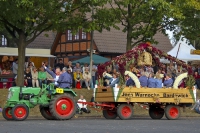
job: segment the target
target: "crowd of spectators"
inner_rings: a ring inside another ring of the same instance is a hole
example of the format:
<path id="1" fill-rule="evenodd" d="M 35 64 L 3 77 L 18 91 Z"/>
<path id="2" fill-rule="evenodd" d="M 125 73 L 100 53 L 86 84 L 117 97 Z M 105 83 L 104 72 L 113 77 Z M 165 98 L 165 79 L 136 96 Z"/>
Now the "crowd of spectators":
<path id="1" fill-rule="evenodd" d="M 49 70 L 53 72 L 57 75 L 61 75 L 63 68 L 66 68 L 66 72 L 70 75 L 73 80 L 71 87 L 80 89 L 83 88 L 87 88 L 89 91 L 91 87 L 93 88 L 96 82 L 96 77 L 97 67 L 96 65 L 92 65 L 92 73 L 90 74 L 89 66 L 86 62 L 83 67 L 82 67 L 80 63 L 76 63 L 75 66 L 72 66 L 72 62 L 71 61 L 67 62 L 64 63 L 62 59 L 60 59 L 59 58 L 58 63 L 56 63 L 54 67 L 50 67 L 47 61 L 43 62 L 45 63 L 45 67 Z M 36 66 L 35 68 L 35 63 L 30 60 L 30 58 L 28 58 L 25 63 L 24 66 L 25 67 L 24 72 L 24 80 L 25 78 L 24 85 L 27 87 L 41 87 L 43 83 L 44 84 L 48 84 L 54 82 L 55 79 L 54 78 L 44 67 L 41 62 L 41 67 L 37 68 Z M 1 65 L 0 69 L 0 73 L 3 74 L 12 74 L 14 78 L 14 79 L 16 82 L 17 77 L 18 65 L 18 61 L 16 58 L 11 64 L 9 61 L 9 68 L 8 66 L 5 70 Z M 8 79 L 2 79 L 2 81 L 8 82 Z M 16 85 L 14 81 L 14 84 L 12 85 Z M 13 78 L 10 79 L 13 80 Z M 5 87 L 8 88 L 10 87 Z"/>

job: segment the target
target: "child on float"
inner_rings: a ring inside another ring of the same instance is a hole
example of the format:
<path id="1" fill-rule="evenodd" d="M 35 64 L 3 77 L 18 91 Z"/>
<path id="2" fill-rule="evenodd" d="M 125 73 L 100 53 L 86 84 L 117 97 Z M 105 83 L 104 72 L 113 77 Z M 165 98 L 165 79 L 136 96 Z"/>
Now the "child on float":
<path id="1" fill-rule="evenodd" d="M 149 77 L 147 82 L 147 86 L 150 88 L 155 88 L 156 86 L 156 80 L 154 78 L 154 73 L 152 71 L 150 74 L 149 72 Z"/>
<path id="2" fill-rule="evenodd" d="M 162 88 L 162 78 L 160 73 L 157 73 L 155 77 L 155 88 Z"/>

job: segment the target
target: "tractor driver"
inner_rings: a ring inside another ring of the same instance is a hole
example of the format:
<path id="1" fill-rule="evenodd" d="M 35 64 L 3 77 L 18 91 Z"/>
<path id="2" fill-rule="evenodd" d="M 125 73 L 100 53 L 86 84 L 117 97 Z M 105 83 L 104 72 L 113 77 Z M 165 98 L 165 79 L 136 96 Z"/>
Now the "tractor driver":
<path id="1" fill-rule="evenodd" d="M 53 77 L 55 84 L 56 87 L 65 88 L 71 88 L 72 80 L 72 78 L 70 74 L 66 72 L 67 68 L 65 66 L 62 71 L 61 71 L 59 67 L 57 69 L 56 67 L 55 73 L 47 68 L 43 62 L 42 64 L 43 66 L 48 73 Z"/>

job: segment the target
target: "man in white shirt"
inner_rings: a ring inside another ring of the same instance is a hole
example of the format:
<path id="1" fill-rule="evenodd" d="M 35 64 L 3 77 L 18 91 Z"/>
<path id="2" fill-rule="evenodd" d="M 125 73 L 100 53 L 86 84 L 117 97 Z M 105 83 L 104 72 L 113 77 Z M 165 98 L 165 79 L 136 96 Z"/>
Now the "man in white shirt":
<path id="1" fill-rule="evenodd" d="M 87 109 L 87 104 L 82 103 L 82 102 L 86 102 L 86 101 L 83 96 L 84 95 L 80 95 L 80 100 L 79 98 L 77 105 L 78 103 L 78 108 L 79 106 L 80 110 L 86 113 L 90 113 L 90 110 Z M 80 102 L 80 103 L 79 104 L 79 102 Z"/>

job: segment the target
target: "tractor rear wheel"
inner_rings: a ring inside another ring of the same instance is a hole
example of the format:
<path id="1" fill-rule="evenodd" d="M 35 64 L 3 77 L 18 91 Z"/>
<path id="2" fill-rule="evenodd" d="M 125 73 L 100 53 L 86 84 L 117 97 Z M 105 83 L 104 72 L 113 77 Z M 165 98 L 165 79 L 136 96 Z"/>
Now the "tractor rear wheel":
<path id="1" fill-rule="evenodd" d="M 12 118 L 13 116 L 14 120 L 21 121 L 25 120 L 28 116 L 29 114 L 29 110 L 27 106 L 23 104 L 17 104 L 19 105 L 15 105 L 12 110 Z"/>
<path id="2" fill-rule="evenodd" d="M 153 119 L 161 119 L 164 115 L 164 109 L 163 109 L 158 106 L 150 106 L 149 111 L 149 116 Z"/>
<path id="3" fill-rule="evenodd" d="M 165 109 L 165 115 L 167 119 L 172 120 L 178 119 L 180 116 L 180 107 L 176 105 L 167 105 Z"/>
<path id="4" fill-rule="evenodd" d="M 50 112 L 48 105 L 47 107 L 40 105 L 39 107 L 41 115 L 46 119 L 49 120 L 55 120 L 55 119 Z"/>
<path id="5" fill-rule="evenodd" d="M 10 107 L 5 107 L 7 108 L 3 108 L 2 113 L 3 117 L 7 120 L 13 120 L 12 113 L 12 108 Z"/>
<path id="6" fill-rule="evenodd" d="M 49 108 L 50 110 L 50 112 L 53 116 L 54 117 L 59 120 L 66 120 L 70 119 L 75 115 L 76 111 L 76 104 L 74 98 L 69 94 L 65 94 L 67 93 L 61 95 L 57 95 L 51 100 Z"/>
<path id="7" fill-rule="evenodd" d="M 107 110 L 103 110 L 103 116 L 107 119 L 115 119 L 117 117 L 117 113 L 116 110 L 112 110 L 106 109 Z"/>
<path id="8" fill-rule="evenodd" d="M 129 104 L 122 104 L 118 107 L 117 112 L 117 113 L 120 119 L 125 120 L 130 119 L 133 115 L 133 107 Z"/>

